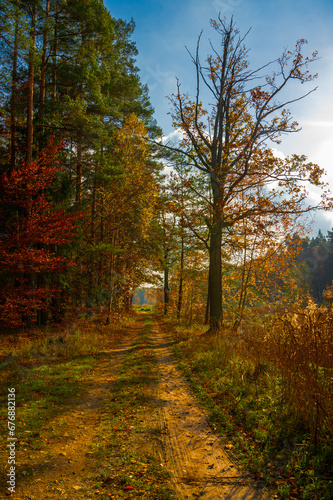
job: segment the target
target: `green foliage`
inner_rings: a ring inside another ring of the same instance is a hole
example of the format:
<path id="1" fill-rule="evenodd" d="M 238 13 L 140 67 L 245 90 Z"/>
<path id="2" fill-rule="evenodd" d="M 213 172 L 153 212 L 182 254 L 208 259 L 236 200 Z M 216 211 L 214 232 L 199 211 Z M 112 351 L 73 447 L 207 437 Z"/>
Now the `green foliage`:
<path id="1" fill-rule="evenodd" d="M 130 289 L 134 281 L 134 271 L 128 271 L 130 256 L 140 269 L 136 275 L 143 275 L 143 266 L 138 263 L 149 250 L 147 233 L 150 219 L 145 212 L 146 203 L 139 201 L 142 190 L 138 189 L 138 175 L 129 169 L 124 157 L 117 154 L 120 132 L 127 135 L 136 147 L 139 143 L 146 144 L 140 166 L 146 189 L 152 192 L 156 189 L 155 177 L 160 168 L 157 162 L 156 147 L 148 146 L 147 138 L 161 134 L 152 116 L 153 112 L 145 87 L 141 85 L 135 61 L 137 50 L 131 38 L 135 25 L 112 17 L 101 0 L 74 1 L 50 0 L 43 2 L 17 2 L 12 0 L 1 3 L 0 16 L 1 37 L 0 90 L 1 135 L 0 152 L 1 172 L 19 169 L 29 150 L 34 161 L 52 137 L 56 144 L 66 142 L 61 157 L 62 170 L 55 176 L 45 193 L 48 203 L 67 212 L 83 211 L 84 218 L 77 232 L 76 240 L 65 248 L 54 248 L 56 254 L 65 254 L 77 262 L 80 274 L 68 271 L 65 288 L 61 287 L 64 279 L 54 276 L 49 283 L 50 288 L 61 288 L 65 302 L 71 306 L 104 297 L 104 305 L 121 307 L 129 301 Z M 17 225 L 16 213 L 5 206 L 6 217 L 12 226 Z M 52 320 L 60 320 L 66 308 L 58 304 Z M 135 120 L 138 125 L 136 133 L 125 124 Z M 135 233 L 140 247 L 133 252 Z M 36 283 L 36 294 L 40 285 Z"/>
<path id="2" fill-rule="evenodd" d="M 319 230 L 318 235 L 315 237 L 301 239 L 302 249 L 297 259 L 298 266 L 308 285 L 311 293 L 317 303 L 322 303 L 323 299 L 322 294 L 326 287 L 332 284 L 333 278 L 333 231 L 328 231 L 326 236 Z"/>

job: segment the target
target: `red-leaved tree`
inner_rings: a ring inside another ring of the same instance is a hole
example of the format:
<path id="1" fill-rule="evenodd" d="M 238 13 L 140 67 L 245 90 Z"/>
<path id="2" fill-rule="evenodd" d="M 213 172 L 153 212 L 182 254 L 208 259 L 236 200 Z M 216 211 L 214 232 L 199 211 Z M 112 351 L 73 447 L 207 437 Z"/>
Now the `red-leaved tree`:
<path id="1" fill-rule="evenodd" d="M 11 326 L 20 326 L 37 322 L 38 314 L 48 309 L 52 300 L 61 292 L 60 286 L 55 286 L 55 275 L 74 265 L 68 258 L 60 254 L 60 248 L 72 241 L 75 235 L 75 224 L 79 217 L 78 214 L 67 214 L 62 210 L 56 210 L 47 198 L 47 190 L 61 169 L 59 156 L 62 146 L 55 146 L 51 141 L 34 162 L 23 162 L 19 169 L 0 173 L 0 194 L 2 202 L 0 212 L 0 323 Z"/>

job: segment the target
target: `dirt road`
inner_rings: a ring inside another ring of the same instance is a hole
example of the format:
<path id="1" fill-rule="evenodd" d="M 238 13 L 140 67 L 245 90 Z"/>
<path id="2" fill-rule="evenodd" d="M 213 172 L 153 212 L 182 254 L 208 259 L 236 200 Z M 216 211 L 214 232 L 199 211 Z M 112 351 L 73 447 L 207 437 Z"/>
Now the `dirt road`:
<path id="1" fill-rule="evenodd" d="M 150 338 L 150 342 L 144 350 L 156 354 L 158 375 L 147 386 L 147 408 L 140 417 L 140 425 L 136 431 L 135 425 L 126 427 L 126 433 L 118 454 L 97 459 L 92 450 L 96 443 L 96 432 L 101 424 L 105 425 L 103 406 L 106 400 L 112 401 L 114 385 L 118 378 L 123 361 L 138 338 L 143 327 L 145 318 L 139 317 L 137 322 L 121 334 L 120 339 L 96 364 L 93 372 L 87 376 L 89 388 L 82 399 L 63 409 L 55 419 L 39 431 L 43 435 L 52 435 L 45 447 L 33 450 L 24 448 L 24 441 L 19 447 L 18 485 L 13 500 L 29 500 L 88 499 L 159 498 L 135 489 L 126 491 L 122 486 L 118 493 L 108 493 L 107 485 L 113 486 L 118 476 L 117 466 L 121 470 L 121 453 L 127 446 L 143 456 L 147 449 L 157 457 L 159 464 L 169 472 L 176 500 L 200 498 L 205 500 L 222 499 L 251 499 L 256 500 L 274 498 L 270 494 L 257 488 L 246 475 L 239 470 L 228 449 L 228 443 L 223 443 L 213 430 L 204 412 L 192 395 L 186 381 L 174 362 L 169 336 L 154 318 Z M 140 479 L 145 481 L 146 467 L 141 464 Z M 103 479 L 99 478 L 103 469 Z M 143 443 L 147 444 L 145 451 Z"/>
<path id="2" fill-rule="evenodd" d="M 17 490 L 13 496 L 0 496 L 0 498 L 11 498 L 15 500 L 35 500 L 40 499 L 47 500 L 104 498 L 95 491 L 90 494 L 92 478 L 96 476 L 97 463 L 94 463 L 90 455 L 96 432 L 101 420 L 102 404 L 111 388 L 123 359 L 137 337 L 141 324 L 123 334 L 120 341 L 96 367 L 96 368 L 87 378 L 89 388 L 82 400 L 76 402 L 71 406 L 63 408 L 57 417 L 47 424 L 41 424 L 40 432 L 41 436 L 52 434 L 52 438 L 46 439 L 46 446 L 42 449 L 38 448 L 34 450 L 27 449 L 23 439 L 18 444 Z"/>

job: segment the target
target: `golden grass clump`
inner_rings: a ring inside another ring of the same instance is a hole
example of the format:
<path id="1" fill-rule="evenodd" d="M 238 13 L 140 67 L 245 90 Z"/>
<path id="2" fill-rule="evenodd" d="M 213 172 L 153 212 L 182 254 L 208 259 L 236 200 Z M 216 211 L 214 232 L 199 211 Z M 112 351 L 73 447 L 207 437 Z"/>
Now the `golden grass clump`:
<path id="1" fill-rule="evenodd" d="M 276 368 L 280 375 L 282 381 L 280 389 L 286 403 L 291 405 L 300 419 L 302 419 L 311 430 L 316 445 L 321 434 L 333 438 L 333 306 L 329 304 L 318 307 L 312 298 L 308 296 L 305 308 L 300 301 L 287 311 L 277 313 L 256 322 L 244 330 L 240 349 L 246 350 L 247 354 L 258 363 L 267 363 Z"/>

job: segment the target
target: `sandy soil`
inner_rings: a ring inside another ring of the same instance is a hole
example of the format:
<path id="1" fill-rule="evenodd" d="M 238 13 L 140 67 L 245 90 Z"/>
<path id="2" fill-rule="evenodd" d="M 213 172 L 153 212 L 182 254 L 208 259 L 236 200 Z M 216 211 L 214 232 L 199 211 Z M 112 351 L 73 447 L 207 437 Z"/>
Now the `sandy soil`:
<path id="1" fill-rule="evenodd" d="M 274 497 L 267 492 L 255 486 L 247 476 L 238 469 L 235 461 L 228 452 L 231 445 L 223 442 L 213 431 L 205 414 L 191 394 L 185 379 L 177 368 L 173 359 L 169 339 L 162 329 L 155 325 L 153 335 L 159 366 L 159 398 L 162 409 L 164 448 L 167 467 L 172 473 L 178 500 L 196 498 L 208 500 L 219 499 L 268 499 Z"/>

